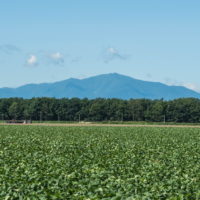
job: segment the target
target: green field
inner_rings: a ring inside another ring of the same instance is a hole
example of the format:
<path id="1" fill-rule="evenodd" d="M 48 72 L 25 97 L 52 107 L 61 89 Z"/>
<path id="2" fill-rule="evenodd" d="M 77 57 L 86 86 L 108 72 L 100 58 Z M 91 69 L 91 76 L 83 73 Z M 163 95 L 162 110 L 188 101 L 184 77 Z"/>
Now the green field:
<path id="1" fill-rule="evenodd" d="M 64 200 L 70 199 L 75 200 L 88 199 L 126 199 L 130 200 L 167 199 L 176 200 L 187 199 L 191 200 L 200 199 L 200 129 L 186 128 L 163 128 L 141 127 L 48 127 L 26 126 L 0 126 L 0 199 L 15 199 L 26 200 L 45 199 L 49 200 L 53 199 Z"/>

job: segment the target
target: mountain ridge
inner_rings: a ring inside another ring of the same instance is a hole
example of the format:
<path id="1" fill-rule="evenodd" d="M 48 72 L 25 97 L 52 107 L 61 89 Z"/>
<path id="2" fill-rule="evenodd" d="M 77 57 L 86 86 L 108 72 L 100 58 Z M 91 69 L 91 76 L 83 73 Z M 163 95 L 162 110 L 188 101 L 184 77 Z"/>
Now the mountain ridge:
<path id="1" fill-rule="evenodd" d="M 113 98 L 128 99 L 133 98 L 162 99 L 169 100 L 179 98 L 189 97 L 200 98 L 200 94 L 194 91 L 189 89 L 182 86 L 169 86 L 159 82 L 154 82 L 141 80 L 133 78 L 128 76 L 115 73 L 108 74 L 103 74 L 90 77 L 83 79 L 70 78 L 65 80 L 59 81 L 52 83 L 44 83 L 34 84 L 34 83 L 23 85 L 19 87 L 15 88 L 9 88 L 5 87 L 0 89 L 0 98 L 18 97 L 25 98 L 29 99 L 35 97 L 40 97 L 71 98 L 75 97 L 80 98 L 87 98 L 91 99 L 98 98 Z"/>

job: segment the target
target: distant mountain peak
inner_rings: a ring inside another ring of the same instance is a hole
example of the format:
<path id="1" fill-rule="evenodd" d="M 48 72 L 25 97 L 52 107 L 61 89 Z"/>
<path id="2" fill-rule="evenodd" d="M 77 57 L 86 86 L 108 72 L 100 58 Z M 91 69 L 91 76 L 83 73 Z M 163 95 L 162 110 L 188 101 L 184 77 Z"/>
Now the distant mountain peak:
<path id="1" fill-rule="evenodd" d="M 66 80 L 60 81 L 53 83 L 33 84 L 29 84 L 16 88 L 0 88 L 0 98 L 17 97 L 27 98 L 38 97 L 47 97 L 64 98 L 62 97 L 70 98 L 74 97 L 94 99 L 99 97 L 104 98 L 117 98 L 124 99 L 137 98 L 160 99 L 162 98 L 167 100 L 172 99 L 178 98 L 189 97 L 200 98 L 200 94 L 194 91 L 181 86 L 169 86 L 162 83 L 139 80 L 128 76 L 116 73 L 110 73 L 108 74 L 103 74 L 83 79 L 70 78 Z"/>

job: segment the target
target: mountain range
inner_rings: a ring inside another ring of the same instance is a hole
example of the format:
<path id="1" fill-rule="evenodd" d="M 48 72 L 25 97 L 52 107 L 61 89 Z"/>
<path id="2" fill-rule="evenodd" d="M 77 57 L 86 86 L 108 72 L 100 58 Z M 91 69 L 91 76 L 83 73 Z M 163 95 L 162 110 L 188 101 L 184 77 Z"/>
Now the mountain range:
<path id="1" fill-rule="evenodd" d="M 113 98 L 128 99 L 133 98 L 162 99 L 169 100 L 179 98 L 189 97 L 200 98 L 200 94 L 194 91 L 189 89 L 182 86 L 169 86 L 159 82 L 154 82 L 139 80 L 128 76 L 122 75 L 116 73 L 107 74 L 99 75 L 83 79 L 78 79 L 72 78 L 65 80 L 57 82 L 52 83 L 32 84 L 28 84 L 20 87 L 14 88 L 0 88 L 0 98 L 19 97 L 25 98 L 30 99 L 28 98 L 38 97 L 73 98 L 73 97 L 94 99 L 95 98 Z"/>

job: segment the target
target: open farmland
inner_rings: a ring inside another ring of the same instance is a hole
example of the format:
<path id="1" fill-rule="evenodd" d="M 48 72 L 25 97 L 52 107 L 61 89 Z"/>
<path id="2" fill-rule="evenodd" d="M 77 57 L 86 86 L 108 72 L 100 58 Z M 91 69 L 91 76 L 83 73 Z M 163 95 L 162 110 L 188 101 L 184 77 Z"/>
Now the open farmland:
<path id="1" fill-rule="evenodd" d="M 5 126 L 1 125 L 0 131 L 0 199 L 31 199 L 59 199 L 73 199 L 77 200 L 86 199 L 133 199 L 137 200 L 150 199 L 200 199 L 200 129 L 196 128 L 136 127 L 62 127 L 32 126 Z"/>

